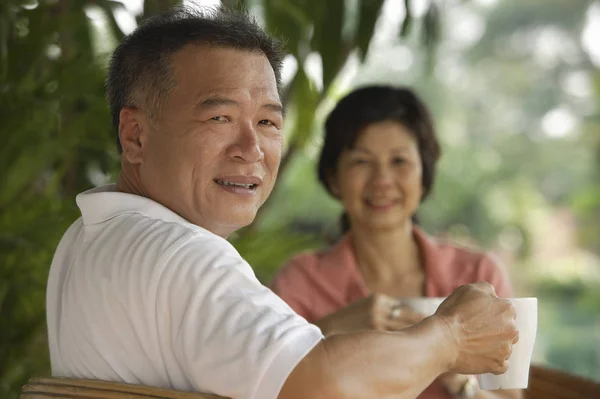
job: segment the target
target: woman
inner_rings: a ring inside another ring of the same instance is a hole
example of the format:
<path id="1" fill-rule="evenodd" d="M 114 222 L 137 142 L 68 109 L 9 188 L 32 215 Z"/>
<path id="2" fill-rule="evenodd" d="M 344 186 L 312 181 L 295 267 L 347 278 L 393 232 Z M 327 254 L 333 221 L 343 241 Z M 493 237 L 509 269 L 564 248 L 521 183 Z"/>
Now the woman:
<path id="1" fill-rule="evenodd" d="M 448 296 L 458 286 L 479 281 L 490 281 L 500 297 L 511 297 L 511 292 L 507 279 L 489 256 L 435 241 L 413 223 L 419 204 L 429 195 L 435 176 L 435 168 L 440 152 L 429 111 L 410 89 L 374 86 L 358 89 L 341 100 L 326 121 L 324 146 L 321 153 L 318 170 L 319 179 L 331 195 L 340 200 L 345 211 L 341 219 L 345 234 L 334 247 L 326 251 L 302 254 L 294 258 L 283 267 L 271 286 L 295 311 L 320 327 L 326 335 L 364 329 L 398 330 L 419 322 L 423 316 L 400 306 L 394 298 L 423 296 L 434 297 Z M 483 391 L 478 389 L 475 377 L 449 374 L 440 377 L 421 394 L 420 399 L 477 398 L 519 398 L 519 391 Z"/>

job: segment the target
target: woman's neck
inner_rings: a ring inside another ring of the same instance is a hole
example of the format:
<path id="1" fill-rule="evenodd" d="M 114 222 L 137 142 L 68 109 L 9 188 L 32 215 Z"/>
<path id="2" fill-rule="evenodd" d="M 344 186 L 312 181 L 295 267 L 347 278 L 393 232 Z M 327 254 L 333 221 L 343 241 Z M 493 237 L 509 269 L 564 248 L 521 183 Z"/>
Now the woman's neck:
<path id="1" fill-rule="evenodd" d="M 414 239 L 412 222 L 408 221 L 407 223 L 392 229 L 379 230 L 367 229 L 360 226 L 352 226 L 352 241 L 358 267 L 368 287 L 384 287 L 390 283 L 414 278 L 423 275 L 419 249 Z"/>

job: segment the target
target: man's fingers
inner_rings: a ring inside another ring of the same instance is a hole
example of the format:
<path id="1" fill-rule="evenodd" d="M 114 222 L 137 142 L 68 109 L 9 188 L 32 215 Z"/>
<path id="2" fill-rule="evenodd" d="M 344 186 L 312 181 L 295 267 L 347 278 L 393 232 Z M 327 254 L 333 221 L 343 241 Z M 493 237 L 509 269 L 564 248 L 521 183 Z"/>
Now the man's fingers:
<path id="1" fill-rule="evenodd" d="M 487 282 L 483 281 L 475 283 L 474 284 L 475 286 L 486 293 L 495 297 L 497 297 L 497 295 L 494 286 Z"/>
<path id="2" fill-rule="evenodd" d="M 513 345 L 518 343 L 519 341 L 519 332 L 517 331 L 515 336 L 512 342 Z"/>

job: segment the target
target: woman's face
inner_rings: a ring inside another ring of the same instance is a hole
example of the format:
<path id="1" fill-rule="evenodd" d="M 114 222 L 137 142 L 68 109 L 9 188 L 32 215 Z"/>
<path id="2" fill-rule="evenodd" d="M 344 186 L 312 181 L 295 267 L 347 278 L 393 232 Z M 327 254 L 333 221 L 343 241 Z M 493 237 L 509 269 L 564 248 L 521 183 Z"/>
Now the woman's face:
<path id="1" fill-rule="evenodd" d="M 422 165 L 417 142 L 409 130 L 400 123 L 393 121 L 383 121 L 371 124 L 362 130 L 353 148 L 343 151 L 338 162 L 336 173 L 331 177 L 330 185 L 333 192 L 341 200 L 354 228 L 390 228 L 397 227 L 410 220 L 419 205 L 422 193 Z"/>

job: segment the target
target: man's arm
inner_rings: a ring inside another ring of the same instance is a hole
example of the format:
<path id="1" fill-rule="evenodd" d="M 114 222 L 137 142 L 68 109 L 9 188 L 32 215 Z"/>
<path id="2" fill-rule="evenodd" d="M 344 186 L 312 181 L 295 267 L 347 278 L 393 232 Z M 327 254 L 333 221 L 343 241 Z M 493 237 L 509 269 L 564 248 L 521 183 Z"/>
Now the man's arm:
<path id="1" fill-rule="evenodd" d="M 397 332 L 365 332 L 334 335 L 328 337 L 314 348 L 296 367 L 288 377 L 277 399 L 299 399 L 303 398 L 330 399 L 386 399 L 411 399 L 416 397 L 440 374 L 450 372 L 462 374 L 501 373 L 506 371 L 513 344 L 518 341 L 518 332 L 515 326 L 515 312 L 509 301 L 496 298 L 492 285 L 486 283 L 478 283 L 460 287 L 442 303 L 434 315 L 413 326 Z"/>
<path id="2" fill-rule="evenodd" d="M 298 399 L 311 398 L 318 399 L 387 398 L 404 399 L 415 398 L 439 375 L 452 367 L 457 353 L 448 337 L 447 328 L 443 322 L 434 316 L 413 327 L 395 333 L 375 332 L 368 332 L 334 335 L 327 338 L 315 347 L 299 364 L 289 376 L 277 399 Z"/>

